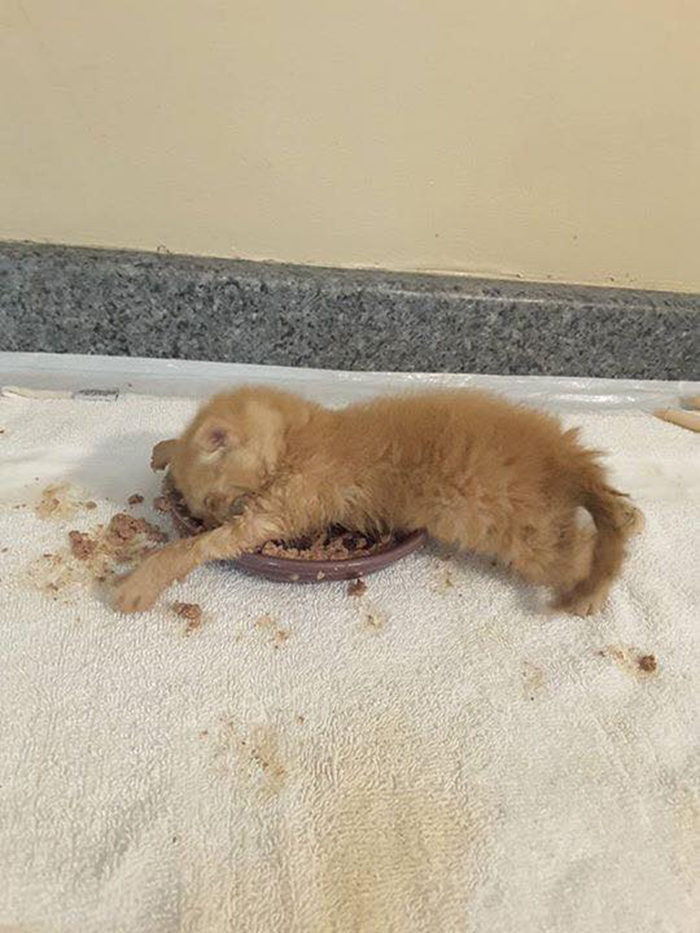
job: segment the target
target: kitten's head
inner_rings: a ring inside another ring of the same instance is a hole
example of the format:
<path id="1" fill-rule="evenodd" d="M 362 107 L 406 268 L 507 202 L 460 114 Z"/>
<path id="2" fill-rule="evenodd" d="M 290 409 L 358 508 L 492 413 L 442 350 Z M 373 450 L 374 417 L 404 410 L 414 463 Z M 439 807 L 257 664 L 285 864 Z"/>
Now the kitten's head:
<path id="1" fill-rule="evenodd" d="M 169 448 L 169 463 L 172 480 L 185 499 L 189 510 L 196 517 L 213 524 L 218 524 L 240 511 L 245 499 L 262 491 L 274 476 L 283 461 L 290 432 L 307 424 L 317 406 L 299 397 L 272 389 L 246 387 L 230 393 L 219 395 L 204 405 L 178 441 Z"/>

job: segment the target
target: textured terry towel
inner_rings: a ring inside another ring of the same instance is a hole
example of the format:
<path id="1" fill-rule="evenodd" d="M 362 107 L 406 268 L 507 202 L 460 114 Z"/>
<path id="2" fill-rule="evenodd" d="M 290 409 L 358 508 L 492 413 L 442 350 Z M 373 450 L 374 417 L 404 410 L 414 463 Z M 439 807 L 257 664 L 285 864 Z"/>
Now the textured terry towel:
<path id="1" fill-rule="evenodd" d="M 67 529 L 89 529 L 123 507 L 130 492 L 147 495 L 137 514 L 155 518 L 148 506 L 159 482 L 146 467 L 151 445 L 176 431 L 193 408 L 190 401 L 128 397 L 114 403 L 0 399 L 0 588 L 0 930 L 20 933 L 217 933 L 474 932 L 483 933 L 636 933 L 698 930 L 698 668 L 700 490 L 698 437 L 644 415 L 620 414 L 578 417 L 588 442 L 610 450 L 618 481 L 637 495 L 648 521 L 604 614 L 589 620 L 537 614 L 534 592 L 480 559 L 447 560 L 430 548 L 369 581 L 366 595 L 352 599 L 341 584 L 302 587 L 265 583 L 216 566 L 199 571 L 146 616 L 118 617 L 92 587 L 62 579 L 54 592 L 39 592 L 41 555 L 65 548 Z M 95 500 L 97 509 L 42 520 L 31 508 L 39 489 L 57 480 L 68 480 L 78 501 Z M 167 608 L 173 598 L 202 604 L 205 618 L 194 631 Z"/>

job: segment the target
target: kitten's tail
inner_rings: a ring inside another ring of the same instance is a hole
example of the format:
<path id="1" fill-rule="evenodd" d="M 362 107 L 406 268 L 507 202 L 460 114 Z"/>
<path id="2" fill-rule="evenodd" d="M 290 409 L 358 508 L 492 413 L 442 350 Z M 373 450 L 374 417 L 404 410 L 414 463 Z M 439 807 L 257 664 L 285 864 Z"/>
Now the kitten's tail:
<path id="1" fill-rule="evenodd" d="M 619 522 L 619 493 L 604 482 L 601 468 L 596 463 L 590 463 L 578 474 L 578 504 L 584 507 L 592 516 L 596 529 L 596 535 L 589 574 L 559 599 L 558 607 L 582 615 L 587 615 L 597 611 L 605 600 L 611 584 L 619 574 L 625 555 L 625 544 L 626 536 Z"/>

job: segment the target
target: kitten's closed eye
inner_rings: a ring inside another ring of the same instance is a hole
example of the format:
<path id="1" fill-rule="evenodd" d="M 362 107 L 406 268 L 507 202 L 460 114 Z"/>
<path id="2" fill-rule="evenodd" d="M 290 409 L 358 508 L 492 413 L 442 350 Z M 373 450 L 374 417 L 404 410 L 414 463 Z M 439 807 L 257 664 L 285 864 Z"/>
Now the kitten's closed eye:
<path id="1" fill-rule="evenodd" d="M 216 493 L 210 493 L 205 497 L 204 504 L 207 513 L 215 517 L 220 521 L 224 521 L 229 518 L 242 513 L 246 502 L 249 497 L 250 493 L 245 493 L 239 496 L 232 497 Z"/>
<path id="2" fill-rule="evenodd" d="M 207 511 L 217 515 L 226 506 L 226 497 L 220 494 L 214 493 L 209 493 L 204 500 L 204 506 Z"/>

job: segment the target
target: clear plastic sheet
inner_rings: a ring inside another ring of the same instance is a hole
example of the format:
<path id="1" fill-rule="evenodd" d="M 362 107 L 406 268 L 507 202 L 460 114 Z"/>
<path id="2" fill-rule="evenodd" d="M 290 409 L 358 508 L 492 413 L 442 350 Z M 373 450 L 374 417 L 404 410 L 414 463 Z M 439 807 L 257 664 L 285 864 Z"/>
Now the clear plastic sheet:
<path id="1" fill-rule="evenodd" d="M 686 395 L 700 395 L 700 382 L 555 377 L 452 374 L 341 372 L 311 369 L 190 361 L 32 353 L 0 353 L 0 386 L 5 394 L 21 394 L 46 397 L 103 397 L 115 391 L 142 395 L 203 398 L 223 389 L 240 384 L 271 384 L 302 393 L 331 405 L 338 405 L 380 393 L 435 387 L 478 387 L 502 393 L 512 398 L 562 412 L 653 410 L 678 405 Z"/>

